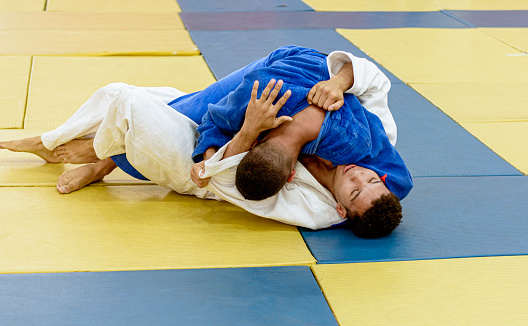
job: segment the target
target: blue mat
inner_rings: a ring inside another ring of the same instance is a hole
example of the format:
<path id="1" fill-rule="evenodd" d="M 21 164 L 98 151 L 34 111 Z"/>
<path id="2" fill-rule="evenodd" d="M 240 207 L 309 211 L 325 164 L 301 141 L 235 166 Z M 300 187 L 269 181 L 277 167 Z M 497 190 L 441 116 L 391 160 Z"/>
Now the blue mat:
<path id="1" fill-rule="evenodd" d="M 216 78 L 219 79 L 247 64 L 268 54 L 275 49 L 281 46 L 291 44 L 314 48 L 324 53 L 329 53 L 335 50 L 347 51 L 361 57 L 367 57 L 363 52 L 334 30 L 325 30 L 318 29 L 314 30 L 275 30 L 253 31 L 190 31 L 191 37 L 202 53 L 206 61 Z M 381 67 L 392 83 L 402 83 L 399 79 L 385 69 Z"/>
<path id="2" fill-rule="evenodd" d="M 528 176 L 513 177 L 415 178 L 415 188 L 403 202 L 404 216 L 401 225 L 388 237 L 368 240 L 356 237 L 349 231 L 342 229 L 331 229 L 318 231 L 300 230 L 312 253 L 319 263 L 336 263 L 411 260 L 487 256 L 516 255 L 528 255 L 528 226 L 526 193 L 528 195 Z"/>
<path id="3" fill-rule="evenodd" d="M 277 29 L 333 29 L 338 28 L 361 29 L 404 28 L 468 28 L 469 26 L 451 16 L 438 11 L 424 12 L 327 12 L 305 11 L 285 11 L 263 12 L 225 12 L 221 13 L 213 12 L 182 12 L 181 16 L 188 30 L 213 30 L 217 31 L 224 30 L 254 30 Z"/>
<path id="4" fill-rule="evenodd" d="M 22 274 L 0 275 L 0 320 L 2 325 L 279 325 L 338 325 L 308 266 L 291 267 L 150 271 L 42 274 Z"/>
<path id="5" fill-rule="evenodd" d="M 239 11 L 237 12 L 254 11 L 294 11 L 313 10 L 311 7 L 299 0 L 268 0 L 264 1 L 260 0 L 224 0 L 220 1 L 216 0 L 202 0 L 198 1 L 194 0 L 177 0 L 183 12 L 223 12 L 227 11 L 232 12 Z"/>
<path id="6" fill-rule="evenodd" d="M 521 175 L 523 174 L 492 151 L 459 125 L 411 88 L 403 84 L 393 85 L 389 94 L 389 106 L 398 127 L 398 138 L 396 147 L 414 177 L 429 176 L 475 176 L 506 175 Z"/>
<path id="7" fill-rule="evenodd" d="M 528 10 L 518 10 L 496 11 L 480 11 L 458 10 L 445 10 L 444 13 L 465 23 L 469 26 L 477 27 L 513 28 L 518 27 L 528 27 Z"/>

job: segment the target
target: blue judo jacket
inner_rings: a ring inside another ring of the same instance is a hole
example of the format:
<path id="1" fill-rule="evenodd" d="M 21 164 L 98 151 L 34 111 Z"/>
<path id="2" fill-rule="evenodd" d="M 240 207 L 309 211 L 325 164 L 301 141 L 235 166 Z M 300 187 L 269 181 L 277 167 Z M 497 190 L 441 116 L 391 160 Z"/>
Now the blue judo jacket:
<path id="1" fill-rule="evenodd" d="M 241 129 L 254 81 L 259 80 L 258 97 L 271 79 L 285 81 L 277 98 L 280 98 L 289 88 L 293 93 L 276 116 L 288 115 L 292 116 L 309 106 L 306 97 L 311 88 L 318 82 L 329 79 L 326 56 L 313 49 L 291 46 L 284 46 L 273 52 L 261 62 L 260 66 L 245 74 L 241 83 L 232 86 L 231 91 L 219 101 L 208 105 L 208 110 L 203 116 L 202 121 L 197 130 L 200 135 L 192 158 L 197 162 L 202 159 L 202 154 L 211 146 L 221 147 L 231 140 L 237 132 Z M 373 170 L 384 180 L 387 188 L 401 199 L 407 195 L 413 186 L 412 178 L 405 164 L 395 148 L 391 145 L 379 118 L 365 109 L 354 95 L 345 93 L 345 105 L 337 111 L 327 112 L 326 116 L 317 139 L 305 145 L 301 152 L 305 154 L 313 154 L 330 161 L 335 165 L 354 164 Z"/>

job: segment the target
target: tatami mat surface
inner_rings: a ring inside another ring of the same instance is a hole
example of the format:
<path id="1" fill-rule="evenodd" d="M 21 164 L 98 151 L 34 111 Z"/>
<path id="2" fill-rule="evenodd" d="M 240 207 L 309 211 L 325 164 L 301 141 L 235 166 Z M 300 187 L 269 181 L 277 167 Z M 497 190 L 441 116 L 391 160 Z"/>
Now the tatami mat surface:
<path id="1" fill-rule="evenodd" d="M 80 12 L 102 12 L 121 13 L 126 12 L 155 13 L 176 13 L 182 11 L 177 1 L 171 0 L 158 0 L 140 1 L 118 0 L 109 1 L 105 0 L 92 0 L 88 1 L 78 0 L 47 0 L 47 11 Z"/>
<path id="2" fill-rule="evenodd" d="M 200 200 L 195 197 L 180 195 L 158 186 L 133 186 L 89 187 L 81 191 L 64 196 L 51 187 L 0 187 L 0 195 L 4 202 L 2 206 L 2 230 L 0 260 L 0 273 L 56 272 L 164 269 L 265 266 L 309 264 L 315 262 L 297 229 L 291 226 L 258 217 L 227 203 Z M 25 197 L 25 205 L 19 202 Z"/>
<path id="3" fill-rule="evenodd" d="M 466 83 L 487 81 L 491 80 L 496 83 L 505 82 L 528 82 L 528 66 L 524 57 L 515 56 L 522 52 L 476 29 L 403 29 L 369 30 L 339 30 L 339 32 L 381 64 L 388 68 L 397 76 L 408 83 Z"/>
<path id="4" fill-rule="evenodd" d="M 441 9 L 464 10 L 528 10 L 528 3 L 523 0 L 511 0 L 502 2 L 493 0 L 432 0 L 438 4 Z"/>
<path id="5" fill-rule="evenodd" d="M 211 0 L 203 0 L 199 1 L 193 0 L 180 0 L 179 3 L 183 12 L 243 12 L 264 11 L 268 12 L 275 11 L 312 11 L 312 8 L 300 0 L 269 0 L 265 1 L 259 0 L 225 0 L 221 1 Z"/>
<path id="6" fill-rule="evenodd" d="M 348 264 L 318 264 L 312 268 L 340 325 L 481 325 L 523 325 L 528 319 L 528 311 L 526 307 L 528 300 L 528 256 L 519 256 L 515 257 L 495 257 L 380 263 Z"/>
<path id="7" fill-rule="evenodd" d="M 489 122 L 528 121 L 528 110 L 526 110 L 526 102 L 523 96 L 518 96 L 528 89 L 528 82 L 519 82 L 497 83 L 483 80 L 482 82 L 474 83 L 440 83 L 434 84 L 422 83 L 410 84 L 413 88 L 456 121 L 460 123 L 473 122 Z"/>
<path id="8" fill-rule="evenodd" d="M 0 11 L 5 12 L 10 12 L 31 11 L 43 11 L 45 8 L 46 0 L 4 0 L 0 2 Z"/>
<path id="9" fill-rule="evenodd" d="M 32 59 L 28 56 L 0 56 L 0 69 L 1 73 L 0 78 L 0 128 L 22 128 L 23 124 L 30 73 Z"/>
<path id="10" fill-rule="evenodd" d="M 121 82 L 138 86 L 171 86 L 186 92 L 193 92 L 205 88 L 215 80 L 202 57 L 198 56 L 167 56 L 163 57 L 35 57 L 31 85 L 29 91 L 28 102 L 25 123 L 25 127 L 31 129 L 49 129 L 57 127 L 76 111 L 96 90 L 110 83 Z"/>
<path id="11" fill-rule="evenodd" d="M 46 11 L 44 12 L 0 12 L 0 29 L 10 30 L 148 30 L 152 29 L 156 30 L 165 29 L 185 29 L 178 13 L 117 13 L 97 12 L 93 13 L 75 12 L 56 12 Z"/>
<path id="12" fill-rule="evenodd" d="M 309 268 L 305 266 L 288 267 L 182 270 L 81 273 L 0 275 L 0 289 L 5 295 L 0 300 L 4 309 L 1 319 L 8 324 L 35 324 L 58 325 L 64 324 L 109 325 L 237 325 L 274 326 L 310 325 L 333 326 L 337 323 Z"/>
<path id="13" fill-rule="evenodd" d="M 302 0 L 305 2 L 317 11 L 435 11 L 439 9 L 434 0 L 396 0 L 398 1 L 388 0 L 371 1 L 353 0 L 344 1 L 340 0 Z"/>
<path id="14" fill-rule="evenodd" d="M 525 57 L 528 51 L 528 28 L 480 28 L 480 30 L 498 39 L 511 46 L 524 52 Z M 527 25 L 528 23 L 528 15 L 527 17 Z M 526 63 L 526 57 L 525 59 L 525 65 Z"/>
<path id="15" fill-rule="evenodd" d="M 528 174 L 528 145 L 528 121 L 521 122 L 504 122 L 482 123 L 462 123 L 462 126 L 491 148 L 506 160 L 521 170 L 524 174 Z"/>
<path id="16" fill-rule="evenodd" d="M 39 134 L 62 123 L 97 89 L 114 81 L 144 86 L 173 86 L 189 93 L 199 89 L 286 43 L 316 48 L 324 53 L 341 49 L 376 60 L 393 84 L 388 100 L 399 128 L 398 149 L 409 165 L 417 186 L 403 202 L 404 218 L 401 226 L 389 237 L 373 240 L 360 239 L 343 229 L 300 232 L 297 228 L 252 215 L 230 204 L 176 194 L 151 183 L 137 181 L 117 170 L 100 183 L 69 195 L 59 195 L 54 187 L 60 174 L 78 165 L 46 163 L 34 155 L 0 150 L 0 196 L 2 203 L 0 222 L 0 306 L 9 307 L 9 313 L 1 313 L 4 322 L 26 320 L 28 324 L 85 324 L 288 325 L 438 325 L 524 325 L 528 319 L 528 265 L 525 232 L 527 153 L 528 143 L 525 89 L 528 83 L 526 1 L 452 0 L 345 1 L 341 0 L 230 1 L 118 0 L 9 0 L 0 2 L 0 141 Z M 55 273 L 51 272 L 106 271 L 101 273 Z M 478 258 L 430 259 L 487 256 Z"/>
<path id="17" fill-rule="evenodd" d="M 143 54 L 148 53 L 168 55 L 180 53 L 196 53 L 197 50 L 187 31 L 175 29 L 177 30 L 110 30 L 106 31 L 100 30 L 0 30 L 0 52 L 4 54 L 23 55 L 94 55 Z"/>

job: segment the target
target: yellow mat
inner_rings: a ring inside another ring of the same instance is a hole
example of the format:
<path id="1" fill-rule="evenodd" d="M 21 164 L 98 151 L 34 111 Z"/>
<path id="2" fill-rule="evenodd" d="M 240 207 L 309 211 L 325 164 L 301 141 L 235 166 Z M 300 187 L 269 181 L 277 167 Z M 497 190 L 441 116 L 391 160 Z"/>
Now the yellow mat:
<path id="1" fill-rule="evenodd" d="M 439 9 L 438 5 L 436 4 L 434 0 L 379 0 L 375 1 L 353 0 L 302 0 L 316 11 L 435 11 Z"/>
<path id="2" fill-rule="evenodd" d="M 42 159 L 35 155 L 27 153 L 17 153 L 6 150 L 0 150 L 0 187 L 23 186 L 44 186 L 55 187 L 58 178 L 63 172 L 74 169 L 80 166 L 76 164 L 48 164 Z M 104 181 L 93 184 L 96 185 L 127 185 L 136 184 L 141 185 L 154 183 L 138 180 L 130 176 L 119 169 L 115 169 L 111 174 L 105 177 Z M 0 131 L 0 141 L 19 139 L 41 135 L 46 130 L 20 129 L 5 129 Z"/>
<path id="3" fill-rule="evenodd" d="M 526 92 L 528 89 L 528 83 L 495 83 L 489 82 L 487 83 L 419 84 L 410 84 L 413 88 L 456 121 L 460 123 L 469 122 L 496 122 L 519 121 L 528 121 L 528 116 Z"/>
<path id="4" fill-rule="evenodd" d="M 122 54 L 135 55 L 139 54 L 156 55 L 194 55 L 198 53 L 197 49 L 186 30 L 172 30 L 43 30 L 0 30 L 0 54 L 6 54 L 63 55 L 111 55 Z"/>
<path id="5" fill-rule="evenodd" d="M 25 123 L 25 128 L 42 129 L 52 129 L 64 122 L 85 101 L 99 88 L 113 82 L 122 82 L 139 86 L 171 86 L 186 92 L 191 92 L 203 89 L 215 81 L 214 77 L 201 56 L 175 57 L 35 57 L 35 61 L 29 93 Z"/>
<path id="6" fill-rule="evenodd" d="M 528 28 L 481 28 L 482 31 L 497 38 L 513 47 L 525 52 L 528 52 Z"/>
<path id="7" fill-rule="evenodd" d="M 47 0 L 47 11 L 89 12 L 111 12 L 115 13 L 130 12 L 153 13 L 171 13 L 180 12 L 181 10 L 176 0 L 137 0 L 133 1 L 127 0 L 114 0 L 110 1 L 106 0 L 92 0 L 88 1 L 82 0 Z"/>
<path id="8" fill-rule="evenodd" d="M 0 11 L 18 11 L 16 12 L 25 11 L 43 11 L 45 7 L 46 0 L 2 0 L 0 3 Z"/>
<path id="9" fill-rule="evenodd" d="M 511 164 L 525 174 L 528 174 L 528 122 L 514 122 L 500 123 L 462 123 L 461 125 L 467 130 Z"/>
<path id="10" fill-rule="evenodd" d="M 405 28 L 403 29 L 353 30 L 338 29 L 341 34 L 363 50 L 374 59 L 406 82 L 411 83 L 471 83 L 487 81 L 499 83 L 504 82 L 528 82 L 528 65 L 525 56 L 510 56 L 521 52 L 476 29 L 423 29 Z"/>
<path id="11" fill-rule="evenodd" d="M 51 187 L 0 187 L 0 197 L 3 201 L 0 234 L 0 273 L 130 270 L 230 267 L 311 264 L 315 262 L 296 227 L 286 225 L 252 215 L 230 204 L 204 200 L 176 194 L 158 186 L 127 186 L 123 187 L 90 187 L 68 195 L 60 195 Z"/>
<path id="12" fill-rule="evenodd" d="M 340 325 L 344 326 L 349 325 L 525 325 L 528 317 L 528 255 L 514 257 L 496 257 L 461 259 L 351 264 L 314 265 L 313 269 L 316 277 Z"/>
<path id="13" fill-rule="evenodd" d="M 524 10 L 528 9 L 528 2 L 524 0 L 510 0 L 506 1 L 486 0 L 433 0 L 438 4 L 440 8 L 444 9 L 461 10 Z"/>
<path id="14" fill-rule="evenodd" d="M 158 13 L 154 14 L 134 13 L 100 13 L 66 12 L 0 12 L 0 29 L 35 30 L 129 30 L 170 29 L 184 29 L 184 25 L 179 15 L 175 13 Z"/>
<path id="15" fill-rule="evenodd" d="M 22 128 L 26 103 L 27 92 L 31 65 L 31 57 L 27 56 L 14 57 L 6 56 L 0 56 L 0 128 Z"/>

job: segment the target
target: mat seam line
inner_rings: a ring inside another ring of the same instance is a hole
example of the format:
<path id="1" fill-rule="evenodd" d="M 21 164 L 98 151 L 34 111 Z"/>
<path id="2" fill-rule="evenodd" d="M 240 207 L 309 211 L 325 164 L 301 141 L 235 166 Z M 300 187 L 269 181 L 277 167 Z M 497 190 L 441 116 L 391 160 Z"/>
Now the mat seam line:
<path id="1" fill-rule="evenodd" d="M 464 24 L 470 27 L 470 28 L 474 28 L 476 29 L 477 27 L 466 21 L 457 17 L 453 14 L 450 13 L 446 10 L 440 10 L 441 13 Z"/>
<path id="2" fill-rule="evenodd" d="M 29 96 L 30 87 L 32 80 L 32 76 L 35 58 L 35 56 L 31 56 L 31 62 L 29 71 L 28 82 L 26 90 L 26 95 L 25 99 L 24 112 L 22 122 L 22 129 L 25 129 L 25 121 L 27 113 L 27 109 Z"/>

